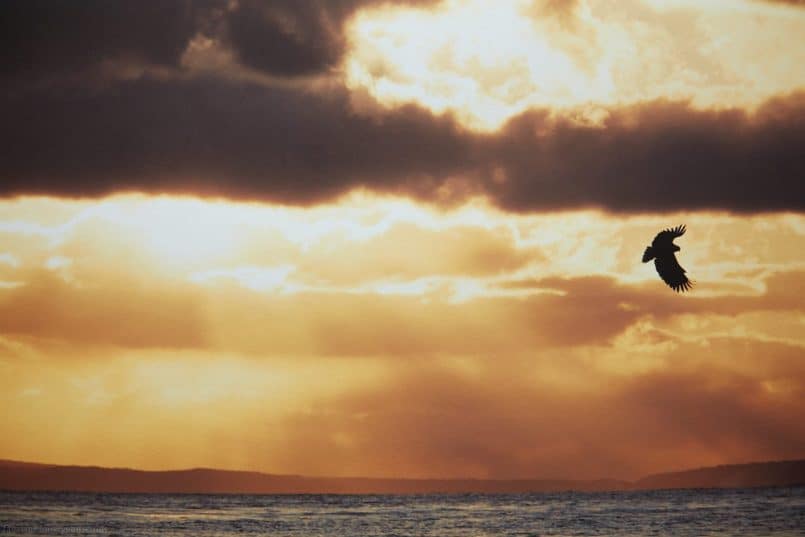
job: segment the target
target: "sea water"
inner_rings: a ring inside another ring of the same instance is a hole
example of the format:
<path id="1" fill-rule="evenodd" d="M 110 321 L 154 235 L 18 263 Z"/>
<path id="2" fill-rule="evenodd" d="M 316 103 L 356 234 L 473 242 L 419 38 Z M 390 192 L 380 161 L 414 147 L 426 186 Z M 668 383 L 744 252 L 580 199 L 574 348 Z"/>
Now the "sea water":
<path id="1" fill-rule="evenodd" d="M 707 535 L 752 536 L 805 535 L 805 487 L 781 488 L 640 491 L 601 493 L 580 493 L 425 495 L 256 495 L 48 493 L 0 492 L 0 535 L 41 536 L 117 535 L 124 536 L 220 536 L 267 535 L 288 537 L 427 536 L 618 536 L 703 536 Z"/>

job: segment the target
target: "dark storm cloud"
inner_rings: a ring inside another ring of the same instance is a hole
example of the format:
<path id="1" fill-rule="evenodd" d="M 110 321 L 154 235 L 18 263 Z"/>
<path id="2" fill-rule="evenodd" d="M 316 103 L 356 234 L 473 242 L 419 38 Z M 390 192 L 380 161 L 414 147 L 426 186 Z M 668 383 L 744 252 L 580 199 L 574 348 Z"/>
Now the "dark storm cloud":
<path id="1" fill-rule="evenodd" d="M 113 2 L 97 0 L 6 0 L 0 6 L 0 77 L 35 79 L 68 74 L 104 61 L 135 61 L 160 65 L 175 66 L 191 37 L 196 33 L 202 9 L 212 2 L 194 2 L 179 0 L 124 0 Z"/>
<path id="2" fill-rule="evenodd" d="M 288 0 L 241 0 L 226 16 L 226 38 L 241 62 L 246 65 L 273 75 L 289 77 L 322 73 L 336 66 L 344 53 L 346 44 L 343 33 L 343 26 L 347 19 L 360 8 L 384 3 L 383 0 L 312 0 L 308 1 Z M 434 3 L 435 0 L 400 0 L 388 3 L 412 5 Z"/>
<path id="3" fill-rule="evenodd" d="M 439 119 L 411 106 L 375 119 L 353 115 L 345 94 L 316 95 L 294 90 L 235 84 L 209 79 L 166 83 L 144 80 L 120 83 L 101 91 L 74 89 L 67 91 L 51 89 L 33 91 L 3 100 L 0 111 L 4 119 L 0 140 L 6 152 L 0 164 L 0 177 L 4 194 L 35 193 L 75 196 L 100 195 L 119 190 L 158 192 L 190 191 L 242 198 L 257 198 L 299 203 L 321 200 L 361 184 L 384 190 L 403 190 L 407 181 L 436 182 L 466 166 L 470 142 L 449 119 Z"/>
<path id="4" fill-rule="evenodd" d="M 191 1 L 54 2 L 6 1 L 0 8 L 1 127 L 0 194 L 36 193 L 73 196 L 102 195 L 113 191 L 187 192 L 298 203 L 322 201 L 358 186 L 443 202 L 485 192 L 502 208 L 523 211 L 597 206 L 617 211 L 654 211 L 709 208 L 744 211 L 805 210 L 802 145 L 805 140 L 805 96 L 799 94 L 767 103 L 755 116 L 737 108 L 720 111 L 696 110 L 683 103 L 652 103 L 611 110 L 603 125 L 590 127 L 540 111 L 530 111 L 510 121 L 499 134 L 481 135 L 465 131 L 450 117 L 437 117 L 415 106 L 365 116 L 353 112 L 346 90 L 316 93 L 230 81 L 225 74 L 193 79 L 179 68 L 181 56 L 193 36 L 204 32 L 229 46 L 243 65 L 285 78 L 322 73 L 337 65 L 344 51 L 343 25 L 358 8 L 382 4 L 382 0 L 266 1 L 245 0 L 230 5 L 218 0 Z M 176 68 L 170 78 L 109 81 L 101 85 L 80 82 L 81 72 L 106 62 L 157 65 Z M 545 10 L 572 10 L 575 2 L 546 0 L 540 4 Z M 433 0 L 408 0 L 407 4 L 428 4 Z M 33 80 L 48 80 L 50 84 L 28 84 Z"/>
<path id="5" fill-rule="evenodd" d="M 345 50 L 344 23 L 357 10 L 363 7 L 385 3 L 420 5 L 433 3 L 437 0 L 400 0 L 393 2 L 378 0 L 243 0 L 231 3 L 224 0 L 124 0 L 113 2 L 98 0 L 7 0 L 0 5 L 0 77 L 35 80 L 78 74 L 102 62 L 123 62 L 178 67 L 181 56 L 194 36 L 200 34 L 219 39 L 231 47 L 237 58 L 245 65 L 276 76 L 291 77 L 323 73 L 338 64 Z"/>
<path id="6" fill-rule="evenodd" d="M 329 8 L 321 6 L 319 2 L 300 2 L 296 0 L 281 0 L 270 2 L 251 1 L 247 0 L 239 3 L 238 8 L 230 12 L 227 17 L 228 36 L 230 43 L 243 64 L 280 76 L 306 75 L 322 72 L 336 64 L 342 54 L 344 46 L 340 31 L 346 2 L 332 2 Z M 351 5 L 357 2 L 347 2 Z"/>
<path id="7" fill-rule="evenodd" d="M 502 206 L 518 211 L 594 206 L 623 211 L 713 209 L 744 211 L 788 209 L 805 210 L 805 183 L 802 179 L 805 162 L 801 148 L 805 138 L 805 96 L 801 94 L 768 102 L 753 116 L 739 109 L 720 111 L 696 110 L 683 103 L 658 102 L 611 110 L 603 126 L 586 127 L 567 119 L 551 119 L 545 112 L 530 112 L 512 120 L 501 134 L 491 137 L 483 161 L 497 167 L 499 181 L 486 181 L 485 187 Z"/>
<path id="8" fill-rule="evenodd" d="M 192 192 L 237 198 L 309 203 L 325 200 L 359 186 L 379 191 L 406 193 L 431 201 L 485 193 L 505 209 L 523 211 L 596 206 L 617 211 L 655 211 L 709 209 L 741 211 L 805 210 L 802 145 L 805 140 L 805 95 L 799 94 L 769 102 L 753 115 L 737 108 L 720 111 L 696 110 L 683 103 L 658 102 L 611 110 L 603 125 L 590 127 L 535 110 L 513 119 L 499 134 L 479 135 L 464 130 L 448 116 L 438 117 L 414 106 L 367 115 L 353 112 L 346 91 L 319 93 L 206 78 L 160 81 L 145 78 L 109 84 L 101 89 L 48 87 L 7 94 L 0 104 L 0 139 L 5 151 L 0 161 L 0 191 L 6 195 L 32 193 L 90 197 L 127 189 L 151 192 Z"/>

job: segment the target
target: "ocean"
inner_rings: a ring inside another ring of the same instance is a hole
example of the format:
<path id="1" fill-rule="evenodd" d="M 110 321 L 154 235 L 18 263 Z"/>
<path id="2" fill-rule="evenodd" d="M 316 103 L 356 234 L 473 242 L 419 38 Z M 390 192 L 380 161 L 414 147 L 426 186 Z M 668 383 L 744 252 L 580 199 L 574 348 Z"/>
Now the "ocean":
<path id="1" fill-rule="evenodd" d="M 266 535 L 288 537 L 393 536 L 397 537 L 452 536 L 470 537 L 503 536 L 715 536 L 782 536 L 805 535 L 805 487 L 780 488 L 681 490 L 579 493 L 428 495 L 238 495 L 65 493 L 53 492 L 0 492 L 0 535 L 41 536 L 119 535 L 129 537 Z"/>

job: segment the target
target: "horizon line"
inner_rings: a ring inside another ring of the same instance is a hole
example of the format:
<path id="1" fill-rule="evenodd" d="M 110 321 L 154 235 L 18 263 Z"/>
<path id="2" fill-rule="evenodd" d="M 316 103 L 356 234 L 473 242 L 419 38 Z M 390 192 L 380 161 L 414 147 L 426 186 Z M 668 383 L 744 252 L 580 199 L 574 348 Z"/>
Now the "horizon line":
<path id="1" fill-rule="evenodd" d="M 174 473 L 200 471 L 223 472 L 246 474 L 256 474 L 273 477 L 332 480 L 414 481 L 438 481 L 447 482 L 468 481 L 491 482 L 547 481 L 586 482 L 601 482 L 612 481 L 633 484 L 651 477 L 723 468 L 747 466 L 805 462 L 805 453 L 800 458 L 768 460 L 754 460 L 745 462 L 727 463 L 705 466 L 690 467 L 673 470 L 665 470 L 643 474 L 639 477 L 634 479 L 615 477 L 572 478 L 568 477 L 427 477 L 351 476 L 314 475 L 295 473 L 274 473 L 269 471 L 207 467 L 203 466 L 166 469 L 148 469 L 125 466 L 104 466 L 92 464 L 73 464 L 38 462 L 4 458 L 0 458 L 0 467 L 10 464 L 46 467 L 74 468 L 153 473 Z"/>

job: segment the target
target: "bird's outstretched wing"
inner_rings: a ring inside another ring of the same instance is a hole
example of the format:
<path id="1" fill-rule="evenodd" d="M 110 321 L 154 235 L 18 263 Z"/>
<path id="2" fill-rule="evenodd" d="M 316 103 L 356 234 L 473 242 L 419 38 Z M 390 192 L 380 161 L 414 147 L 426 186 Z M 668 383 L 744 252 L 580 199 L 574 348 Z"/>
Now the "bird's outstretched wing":
<path id="1" fill-rule="evenodd" d="M 665 283 L 671 287 L 675 291 L 679 292 L 689 290 L 692 286 L 692 282 L 687 278 L 685 269 L 680 266 L 674 254 L 670 253 L 654 259 L 656 269 L 659 275 Z"/>
<path id="2" fill-rule="evenodd" d="M 686 229 L 685 225 L 681 225 L 674 228 L 669 228 L 664 230 L 657 234 L 652 243 L 653 246 L 668 244 L 672 242 L 676 238 L 681 236 L 685 234 Z"/>

